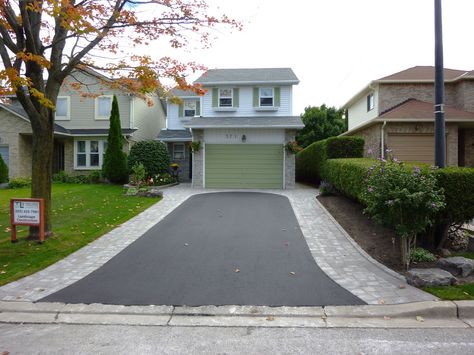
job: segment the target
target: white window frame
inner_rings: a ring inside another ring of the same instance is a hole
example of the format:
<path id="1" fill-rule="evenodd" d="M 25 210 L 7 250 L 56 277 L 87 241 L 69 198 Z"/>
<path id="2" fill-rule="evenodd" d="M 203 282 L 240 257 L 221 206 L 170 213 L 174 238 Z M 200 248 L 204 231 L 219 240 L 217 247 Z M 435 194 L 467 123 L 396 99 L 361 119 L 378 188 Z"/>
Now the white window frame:
<path id="1" fill-rule="evenodd" d="M 372 93 L 368 94 L 367 97 L 367 112 L 372 111 L 375 107 L 375 99 L 373 91 Z"/>
<path id="2" fill-rule="evenodd" d="M 177 161 L 181 161 L 186 159 L 186 153 L 185 144 L 183 143 L 173 143 L 173 149 L 172 160 Z M 177 158 L 175 157 L 176 147 L 178 146 L 182 146 L 182 151 L 183 157 L 181 158 Z"/>
<path id="3" fill-rule="evenodd" d="M 66 99 L 67 103 L 67 105 L 66 103 L 67 111 L 66 116 L 57 116 L 55 111 L 55 120 L 60 121 L 70 120 L 70 114 L 71 110 L 70 103 L 70 97 L 68 96 L 59 96 L 58 95 L 57 100 L 62 99 Z"/>
<path id="4" fill-rule="evenodd" d="M 102 95 L 95 98 L 95 119 L 98 120 L 109 120 L 110 116 L 110 109 L 109 112 L 106 116 L 100 116 L 99 113 L 99 99 L 102 98 L 110 98 L 110 102 L 111 104 L 110 108 L 111 108 L 113 99 L 113 95 Z"/>
<path id="5" fill-rule="evenodd" d="M 234 103 L 233 100 L 233 94 L 234 96 L 233 88 L 219 88 L 218 91 L 218 108 L 233 108 Z M 230 90 L 230 97 L 223 97 L 223 98 L 232 100 L 231 101 L 231 103 L 230 107 L 229 105 L 222 106 L 221 103 L 221 90 Z"/>
<path id="6" fill-rule="evenodd" d="M 264 108 L 273 108 L 275 105 L 275 95 L 274 88 L 272 87 L 260 87 L 259 90 L 259 107 Z M 261 99 L 263 98 L 272 98 L 272 105 L 262 105 L 261 103 Z M 270 90 L 272 91 L 272 95 L 270 96 L 263 96 L 262 94 L 262 90 Z"/>
<path id="7" fill-rule="evenodd" d="M 188 118 L 195 117 L 196 115 L 197 101 L 199 100 L 195 99 L 184 99 L 183 106 L 183 116 L 184 118 Z M 187 116 L 186 113 L 186 103 L 188 102 L 194 102 L 195 107 L 194 110 L 187 110 L 190 111 L 194 111 L 194 114 L 190 116 Z"/>
<path id="8" fill-rule="evenodd" d="M 106 143 L 107 139 L 101 138 L 74 139 L 74 170 L 99 170 L 102 168 L 105 151 L 104 143 Z M 90 160 L 91 150 L 91 141 L 97 141 L 99 142 L 98 146 L 99 164 L 98 166 L 90 166 L 91 158 Z M 86 155 L 86 166 L 79 166 L 77 157 L 78 153 L 78 145 L 80 141 L 85 141 L 85 153 L 80 153 Z"/>

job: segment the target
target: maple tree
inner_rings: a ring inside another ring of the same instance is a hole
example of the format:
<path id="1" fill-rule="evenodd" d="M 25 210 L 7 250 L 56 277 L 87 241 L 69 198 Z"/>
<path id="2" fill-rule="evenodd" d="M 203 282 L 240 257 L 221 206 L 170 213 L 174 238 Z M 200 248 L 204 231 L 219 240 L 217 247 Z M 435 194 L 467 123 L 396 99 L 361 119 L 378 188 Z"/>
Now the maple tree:
<path id="1" fill-rule="evenodd" d="M 28 115 L 32 129 L 32 197 L 45 198 L 45 222 L 47 235 L 51 233 L 51 190 L 54 135 L 54 112 L 58 94 L 67 77 L 75 70 L 94 69 L 109 75 L 115 80 L 103 80 L 104 85 L 130 91 L 146 100 L 147 94 L 157 92 L 164 93 L 163 78 L 171 79 L 182 90 L 192 90 L 202 94 L 202 88 L 189 84 L 186 80 L 186 74 L 205 68 L 194 62 L 184 63 L 169 56 L 155 58 L 148 54 L 139 53 L 158 40 L 167 42 L 170 48 L 183 48 L 197 41 L 205 47 L 210 46 L 212 30 L 216 25 L 225 25 L 240 30 L 240 23 L 224 15 L 214 16 L 209 13 L 208 4 L 203 0 L 0 0 L 0 56 L 4 65 L 0 70 L 0 95 L 14 94 Z M 79 83 L 70 83 L 71 88 L 79 91 L 83 89 Z M 37 231 L 33 226 L 30 230 L 30 237 L 35 237 Z"/>

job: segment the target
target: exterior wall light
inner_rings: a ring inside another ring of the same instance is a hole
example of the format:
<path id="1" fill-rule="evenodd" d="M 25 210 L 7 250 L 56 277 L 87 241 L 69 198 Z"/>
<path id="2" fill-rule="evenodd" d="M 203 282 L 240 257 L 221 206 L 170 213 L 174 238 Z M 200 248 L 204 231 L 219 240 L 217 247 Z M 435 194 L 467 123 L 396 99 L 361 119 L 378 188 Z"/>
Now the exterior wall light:
<path id="1" fill-rule="evenodd" d="M 245 143 L 247 138 L 246 137 L 245 133 L 244 136 L 243 134 L 241 139 L 243 144 L 244 143 Z"/>

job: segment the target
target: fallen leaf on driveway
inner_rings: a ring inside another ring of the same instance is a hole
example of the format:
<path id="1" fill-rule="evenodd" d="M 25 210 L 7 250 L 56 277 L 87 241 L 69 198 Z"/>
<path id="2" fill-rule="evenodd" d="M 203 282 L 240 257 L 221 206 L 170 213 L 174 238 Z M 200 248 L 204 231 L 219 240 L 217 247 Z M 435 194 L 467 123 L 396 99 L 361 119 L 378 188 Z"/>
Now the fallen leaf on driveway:
<path id="1" fill-rule="evenodd" d="M 285 242 L 284 244 L 285 246 L 289 246 L 289 242 Z"/>
<path id="2" fill-rule="evenodd" d="M 184 243 L 184 246 L 189 246 L 189 244 L 188 243 Z"/>
<path id="3" fill-rule="evenodd" d="M 274 317 L 273 316 L 269 316 L 265 319 L 268 321 L 274 321 Z"/>
<path id="4" fill-rule="evenodd" d="M 282 228 L 282 231 L 286 231 L 286 229 L 284 228 Z"/>
<path id="5" fill-rule="evenodd" d="M 391 317 L 387 316 L 384 316 L 384 320 L 391 320 Z"/>
<path id="6" fill-rule="evenodd" d="M 398 287 L 401 289 L 405 289 L 406 287 L 407 286 L 402 284 Z"/>
<path id="7" fill-rule="evenodd" d="M 385 300 L 384 299 L 380 299 L 378 303 L 381 304 L 385 304 Z"/>
<path id="8" fill-rule="evenodd" d="M 424 322 L 424 318 L 420 316 L 416 316 L 416 320 L 419 322 Z"/>
<path id="9" fill-rule="evenodd" d="M 294 272 L 290 272 L 290 275 L 296 275 L 296 273 Z"/>
<path id="10" fill-rule="evenodd" d="M 235 268 L 234 271 L 235 273 L 239 273 L 240 271 L 240 269 L 239 268 Z"/>

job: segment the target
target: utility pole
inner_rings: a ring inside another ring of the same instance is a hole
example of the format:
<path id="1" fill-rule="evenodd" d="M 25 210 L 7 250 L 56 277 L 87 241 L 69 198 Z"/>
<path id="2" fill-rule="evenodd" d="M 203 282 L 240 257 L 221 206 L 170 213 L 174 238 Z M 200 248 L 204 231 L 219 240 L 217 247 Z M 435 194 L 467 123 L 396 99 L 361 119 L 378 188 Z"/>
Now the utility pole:
<path id="1" fill-rule="evenodd" d="M 434 0 L 435 10 L 435 104 L 434 108 L 435 120 L 435 165 L 440 168 L 444 168 L 446 164 L 446 139 L 445 130 L 444 107 L 444 75 L 443 52 L 442 25 L 442 15 L 441 0 Z"/>

